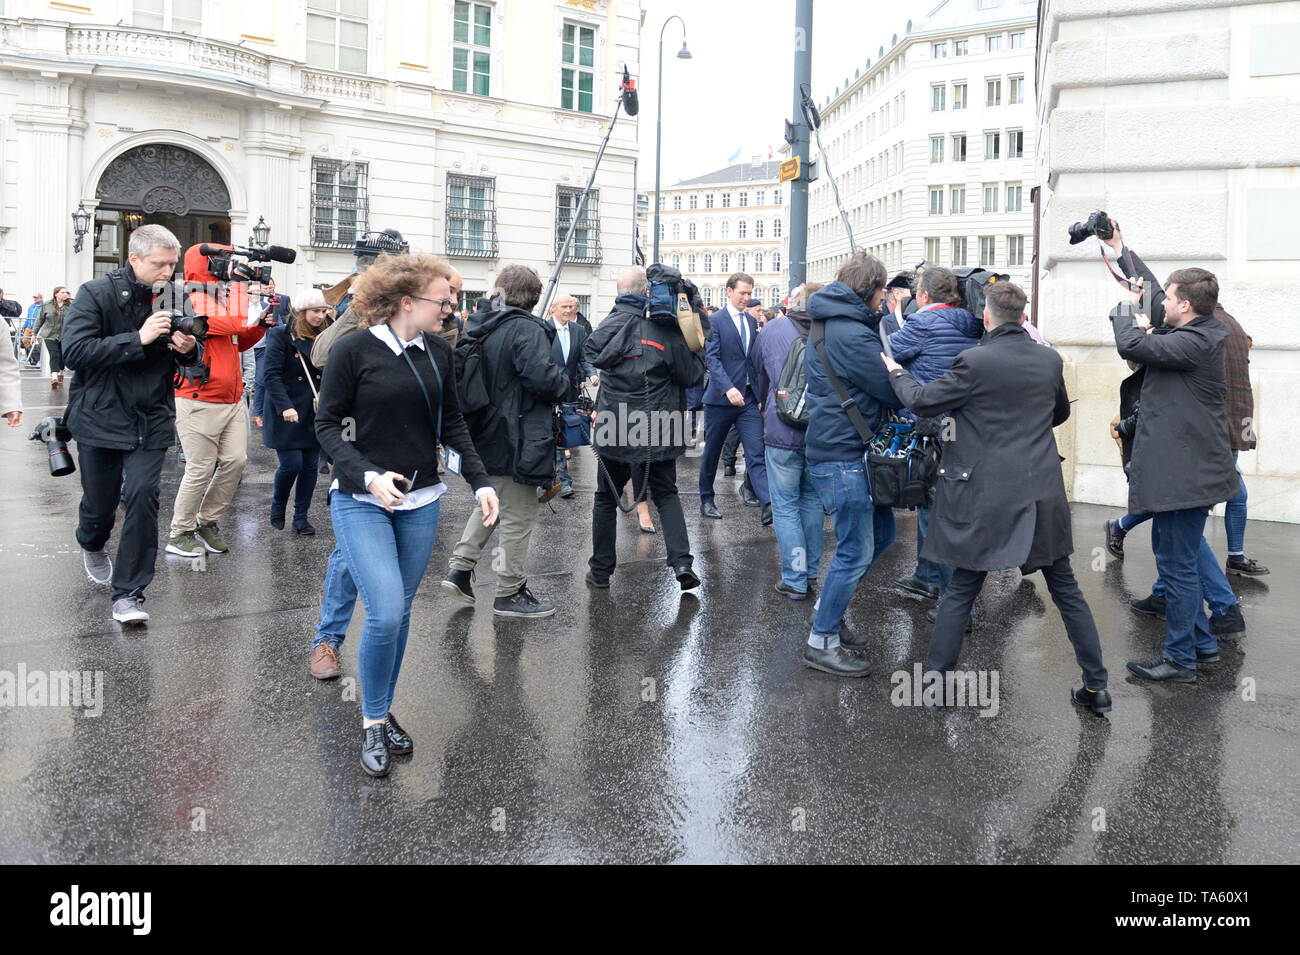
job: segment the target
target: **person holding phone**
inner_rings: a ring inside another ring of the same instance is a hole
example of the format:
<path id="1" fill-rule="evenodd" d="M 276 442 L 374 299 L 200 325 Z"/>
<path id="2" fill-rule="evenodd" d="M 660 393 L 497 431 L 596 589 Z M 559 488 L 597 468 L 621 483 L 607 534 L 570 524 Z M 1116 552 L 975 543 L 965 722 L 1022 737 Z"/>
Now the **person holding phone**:
<path id="1" fill-rule="evenodd" d="M 470 437 L 459 407 L 450 345 L 436 334 L 454 305 L 450 289 L 452 270 L 442 259 L 429 255 L 385 255 L 353 281 L 350 310 L 357 310 L 359 333 L 339 339 L 332 348 L 321 387 L 314 429 L 322 447 L 335 463 L 336 478 L 330 488 L 330 510 L 339 551 L 366 609 L 366 618 L 357 653 L 363 720 L 362 769 L 371 776 L 388 775 L 391 754 L 411 754 L 414 742 L 390 712 L 409 629 L 412 602 L 432 553 L 438 526 L 440 497 L 447 489 L 440 473 L 439 444 L 448 448 L 448 470 L 457 471 L 473 487 L 486 527 L 498 519 L 498 499 Z M 326 576 L 324 603 L 336 598 L 330 588 L 341 586 L 338 573 Z"/>

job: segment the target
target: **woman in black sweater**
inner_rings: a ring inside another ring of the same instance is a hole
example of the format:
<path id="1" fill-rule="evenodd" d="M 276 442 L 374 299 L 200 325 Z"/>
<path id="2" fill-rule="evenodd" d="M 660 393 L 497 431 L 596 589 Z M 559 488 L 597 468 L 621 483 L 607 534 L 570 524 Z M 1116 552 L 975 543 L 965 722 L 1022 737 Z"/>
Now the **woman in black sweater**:
<path id="1" fill-rule="evenodd" d="M 361 317 L 358 330 L 336 341 L 325 371 L 315 425 L 320 444 L 334 462 L 336 478 L 331 487 L 330 507 L 337 543 L 365 606 L 366 617 L 357 654 L 363 721 L 362 768 L 373 777 L 387 775 L 391 753 L 410 754 L 414 744 L 390 713 L 409 628 L 411 606 L 435 543 L 441 494 L 447 489 L 440 474 L 439 443 L 449 449 L 449 470 L 460 473 L 474 489 L 488 526 L 496 520 L 499 505 L 459 409 L 450 346 L 434 333 L 453 306 L 450 289 L 452 272 L 445 262 L 431 255 L 385 255 L 353 280 L 351 309 Z"/>

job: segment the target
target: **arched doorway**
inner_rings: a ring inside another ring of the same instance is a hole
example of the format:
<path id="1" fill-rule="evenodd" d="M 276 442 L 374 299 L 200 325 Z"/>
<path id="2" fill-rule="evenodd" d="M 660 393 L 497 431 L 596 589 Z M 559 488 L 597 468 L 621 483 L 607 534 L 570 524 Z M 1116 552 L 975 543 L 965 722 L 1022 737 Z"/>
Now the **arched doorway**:
<path id="1" fill-rule="evenodd" d="M 126 263 L 128 233 L 142 224 L 161 224 L 173 232 L 181 242 L 182 252 L 191 245 L 203 242 L 230 243 L 230 194 L 225 182 L 211 165 L 195 152 L 176 145 L 155 143 L 129 149 L 110 163 L 96 185 L 97 208 L 94 235 L 94 275 L 102 275 Z"/>

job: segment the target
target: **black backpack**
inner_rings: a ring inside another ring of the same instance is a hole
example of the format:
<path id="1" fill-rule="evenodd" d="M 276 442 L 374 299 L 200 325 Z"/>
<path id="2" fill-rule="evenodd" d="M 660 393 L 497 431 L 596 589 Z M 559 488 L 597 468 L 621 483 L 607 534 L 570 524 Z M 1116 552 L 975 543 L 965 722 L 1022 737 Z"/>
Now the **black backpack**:
<path id="1" fill-rule="evenodd" d="M 793 428 L 806 429 L 809 422 L 807 404 L 807 383 L 805 369 L 805 359 L 806 339 L 800 335 L 791 345 L 783 364 L 775 388 L 776 409 L 779 419 L 785 424 Z"/>

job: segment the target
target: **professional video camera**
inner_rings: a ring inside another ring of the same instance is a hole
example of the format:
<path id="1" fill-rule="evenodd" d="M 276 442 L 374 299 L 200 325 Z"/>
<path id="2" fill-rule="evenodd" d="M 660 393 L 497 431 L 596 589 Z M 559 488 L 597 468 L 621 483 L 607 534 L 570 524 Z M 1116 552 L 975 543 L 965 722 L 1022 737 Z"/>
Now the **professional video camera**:
<path id="1" fill-rule="evenodd" d="M 265 283 L 271 281 L 271 266 L 253 266 L 251 262 L 276 262 L 291 264 L 296 260 L 296 250 L 273 245 L 250 248 L 205 243 L 200 246 L 200 254 L 207 256 L 209 272 L 219 281 L 250 282 Z M 246 258 L 247 262 L 236 261 L 236 256 Z"/>
<path id="2" fill-rule="evenodd" d="M 61 416 L 48 416 L 37 423 L 29 439 L 35 441 L 41 441 L 47 444 L 50 471 L 52 476 L 64 476 L 75 472 L 76 468 L 72 457 L 68 450 L 67 442 L 73 437 Z"/>
<path id="3" fill-rule="evenodd" d="M 408 253 L 410 248 L 408 243 L 397 229 L 388 228 L 378 232 L 368 232 L 358 237 L 355 244 L 354 255 L 358 257 L 372 256 L 376 257 L 382 254 L 389 254 L 396 255 Z"/>
<path id="4" fill-rule="evenodd" d="M 1077 244 L 1094 235 L 1103 240 L 1110 239 L 1114 234 L 1110 219 L 1106 212 L 1098 210 L 1091 214 L 1086 221 L 1073 223 L 1068 230 L 1070 244 Z"/>
<path id="5" fill-rule="evenodd" d="M 982 266 L 955 267 L 951 269 L 957 280 L 959 292 L 961 296 L 961 307 L 968 311 L 978 319 L 982 316 L 985 302 L 985 290 L 988 285 L 1011 280 L 1009 274 L 995 272 Z M 932 263 L 922 260 L 916 267 L 917 274 Z"/>

